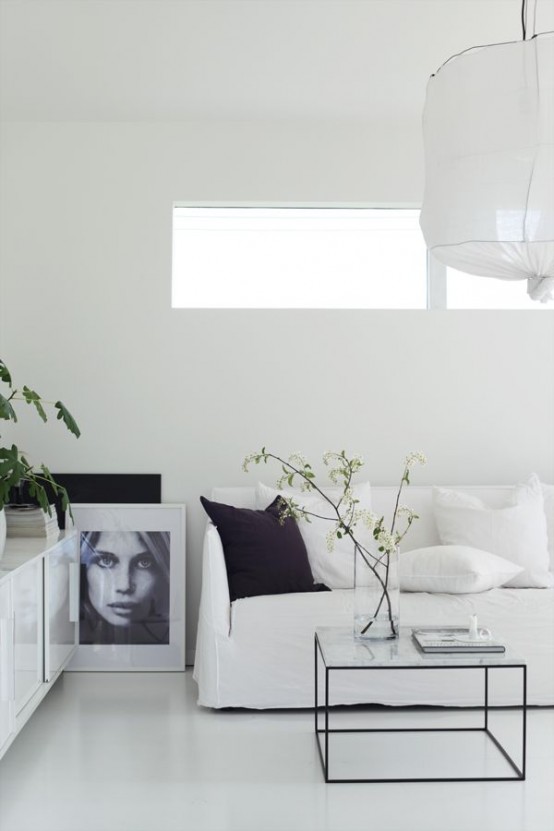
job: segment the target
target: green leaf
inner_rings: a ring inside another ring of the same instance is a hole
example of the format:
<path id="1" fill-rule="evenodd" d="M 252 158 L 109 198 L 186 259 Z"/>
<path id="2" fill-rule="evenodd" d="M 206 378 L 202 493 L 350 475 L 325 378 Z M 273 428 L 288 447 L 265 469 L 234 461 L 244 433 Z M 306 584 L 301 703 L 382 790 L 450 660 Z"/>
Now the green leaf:
<path id="1" fill-rule="evenodd" d="M 43 511 L 51 516 L 52 514 L 49 499 L 44 486 L 33 477 L 27 479 L 29 486 L 29 492 L 30 496 L 38 501 L 39 505 Z"/>
<path id="2" fill-rule="evenodd" d="M 0 477 L 0 510 L 5 505 L 9 503 L 10 493 L 11 489 L 7 482 Z"/>
<path id="3" fill-rule="evenodd" d="M 14 445 L 10 448 L 4 447 L 0 449 L 0 460 L 3 459 L 5 460 L 7 464 L 11 465 L 12 467 L 18 463 L 20 456 L 18 448 Z"/>
<path id="4" fill-rule="evenodd" d="M 37 393 L 26 386 L 24 386 L 22 390 L 23 397 L 28 404 L 34 405 L 41 419 L 45 422 L 47 421 L 47 416 L 45 411 L 41 403 L 41 397 Z"/>
<path id="5" fill-rule="evenodd" d="M 22 454 L 23 453 L 19 453 L 21 463 L 25 466 L 25 468 L 30 470 L 33 468 L 32 467 L 27 460 Z"/>
<path id="6" fill-rule="evenodd" d="M 11 420 L 17 423 L 17 416 L 15 411 L 10 401 L 6 398 L 0 394 L 0 418 L 7 420 Z"/>
<path id="7" fill-rule="evenodd" d="M 8 384 L 11 388 L 12 384 L 12 381 L 10 373 L 7 367 L 4 362 L 0 358 L 0 380 Z"/>
<path id="8" fill-rule="evenodd" d="M 76 437 L 80 437 L 80 430 L 74 418 L 61 401 L 57 401 L 54 406 L 58 411 L 57 418 L 63 420 L 63 421 L 70 432 L 74 434 Z"/>
<path id="9" fill-rule="evenodd" d="M 26 472 L 26 467 L 22 459 L 16 446 L 14 445 L 10 448 L 0 448 L 0 507 L 9 502 L 11 489 L 17 486 L 24 477 Z"/>
<path id="10" fill-rule="evenodd" d="M 13 470 L 18 469 L 18 461 L 14 462 L 11 460 L 0 461 L 0 479 L 4 480 L 11 479 L 13 474 Z"/>
<path id="11" fill-rule="evenodd" d="M 70 516 L 72 520 L 74 519 L 72 511 L 71 505 L 67 491 L 65 487 L 58 485 L 58 495 L 61 495 L 61 508 L 62 512 L 68 511 Z"/>

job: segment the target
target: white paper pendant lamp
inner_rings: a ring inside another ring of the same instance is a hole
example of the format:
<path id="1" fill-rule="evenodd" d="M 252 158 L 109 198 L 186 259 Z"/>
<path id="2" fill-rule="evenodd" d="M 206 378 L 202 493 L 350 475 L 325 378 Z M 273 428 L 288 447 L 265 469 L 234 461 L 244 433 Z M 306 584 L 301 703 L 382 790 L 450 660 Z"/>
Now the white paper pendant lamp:
<path id="1" fill-rule="evenodd" d="M 473 48 L 449 59 L 429 80 L 423 120 L 426 176 L 424 197 L 420 223 L 427 246 L 439 261 L 462 272 L 507 280 L 527 280 L 527 290 L 531 298 L 545 302 L 554 298 L 554 32 L 546 32 L 521 41 Z"/>

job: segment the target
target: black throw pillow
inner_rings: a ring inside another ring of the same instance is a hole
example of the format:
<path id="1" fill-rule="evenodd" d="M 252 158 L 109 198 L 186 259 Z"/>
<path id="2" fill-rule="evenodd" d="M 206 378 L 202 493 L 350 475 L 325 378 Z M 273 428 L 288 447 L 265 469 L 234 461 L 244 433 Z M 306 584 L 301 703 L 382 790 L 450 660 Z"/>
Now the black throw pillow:
<path id="1" fill-rule="evenodd" d="M 227 571 L 231 601 L 245 597 L 286 593 L 319 591 L 326 588 L 315 584 L 309 563 L 305 545 L 295 520 L 289 516 L 281 524 L 279 506 L 281 497 L 277 497 L 265 510 L 239 508 L 211 501 L 201 496 L 201 503 L 218 531 L 222 541 Z"/>

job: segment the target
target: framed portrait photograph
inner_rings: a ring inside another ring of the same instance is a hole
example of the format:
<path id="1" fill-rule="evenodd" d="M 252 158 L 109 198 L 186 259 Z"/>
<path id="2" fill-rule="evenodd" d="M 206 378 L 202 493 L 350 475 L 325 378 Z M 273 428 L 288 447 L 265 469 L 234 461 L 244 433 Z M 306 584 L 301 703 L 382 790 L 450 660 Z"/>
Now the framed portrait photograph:
<path id="1" fill-rule="evenodd" d="M 174 504 L 122 504 L 73 503 L 74 526 L 80 533 L 80 594 L 79 647 L 67 670 L 108 671 L 183 671 L 185 667 L 185 506 Z"/>

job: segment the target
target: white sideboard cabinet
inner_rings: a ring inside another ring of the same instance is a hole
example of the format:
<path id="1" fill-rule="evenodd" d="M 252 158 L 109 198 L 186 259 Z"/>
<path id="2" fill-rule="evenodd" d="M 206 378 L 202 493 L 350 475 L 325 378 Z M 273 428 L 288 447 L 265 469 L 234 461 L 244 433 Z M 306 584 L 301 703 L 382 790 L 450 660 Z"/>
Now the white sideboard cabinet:
<path id="1" fill-rule="evenodd" d="M 78 532 L 68 530 L 53 538 L 8 538 L 4 554 L 0 562 L 0 757 L 5 753 L 15 737 L 40 703 L 77 649 L 79 637 L 79 559 Z"/>

